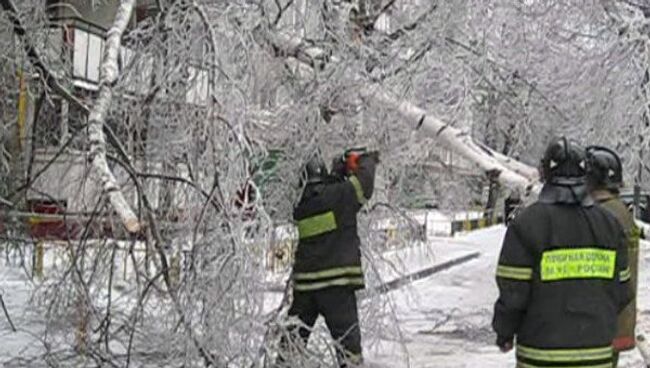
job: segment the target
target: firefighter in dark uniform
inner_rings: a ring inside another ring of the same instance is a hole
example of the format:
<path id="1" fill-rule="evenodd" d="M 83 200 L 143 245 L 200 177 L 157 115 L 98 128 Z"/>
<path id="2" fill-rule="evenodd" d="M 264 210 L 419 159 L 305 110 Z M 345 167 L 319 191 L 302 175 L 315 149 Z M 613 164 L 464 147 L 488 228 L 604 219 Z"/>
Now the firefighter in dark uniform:
<path id="1" fill-rule="evenodd" d="M 635 296 L 637 289 L 639 246 L 640 230 L 636 225 L 632 214 L 618 196 L 623 184 L 622 164 L 618 155 L 613 151 L 604 147 L 592 146 L 587 148 L 587 165 L 589 189 L 593 198 L 603 207 L 608 210 L 618 219 L 625 231 L 631 277 L 630 281 L 633 292 Z M 619 352 L 632 350 L 635 346 L 636 306 L 636 297 L 634 297 L 621 313 L 618 320 L 618 331 L 612 345 L 615 352 L 615 367 L 618 361 Z"/>
<path id="2" fill-rule="evenodd" d="M 361 339 L 355 291 L 364 287 L 364 277 L 361 263 L 360 240 L 357 233 L 357 214 L 373 192 L 375 173 L 378 156 L 377 152 L 363 153 L 348 152 L 343 160 L 337 161 L 331 175 L 327 175 L 327 168 L 319 156 L 313 159 L 306 165 L 305 174 L 307 183 L 300 201 L 294 211 L 294 218 L 298 225 L 299 239 L 293 270 L 293 301 L 288 316 L 298 318 L 303 324 L 290 328 L 290 333 L 282 338 L 278 366 L 292 366 L 292 349 L 306 345 L 318 315 L 322 315 L 331 334 L 336 343 L 337 360 L 340 367 L 353 367 L 362 363 Z"/>
<path id="3" fill-rule="evenodd" d="M 607 368 L 613 367 L 613 350 L 611 345 L 616 332 L 618 314 L 628 303 L 631 297 L 629 285 L 630 275 L 624 231 L 614 216 L 596 204 L 586 191 L 586 154 L 584 149 L 563 137 L 552 142 L 547 149 L 541 163 L 541 173 L 544 185 L 537 202 L 525 209 L 515 218 L 507 229 L 497 268 L 496 277 L 500 294 L 494 309 L 493 328 L 497 334 L 497 344 L 504 353 L 511 350 L 516 342 L 517 368 L 558 367 Z"/>

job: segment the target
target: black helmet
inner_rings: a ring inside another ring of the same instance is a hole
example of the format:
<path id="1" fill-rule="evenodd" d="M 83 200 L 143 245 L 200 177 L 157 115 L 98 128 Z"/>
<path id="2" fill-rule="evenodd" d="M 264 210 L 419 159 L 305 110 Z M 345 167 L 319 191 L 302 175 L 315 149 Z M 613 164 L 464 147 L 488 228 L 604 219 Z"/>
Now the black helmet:
<path id="1" fill-rule="evenodd" d="M 307 163 L 304 168 L 302 177 L 303 183 L 312 184 L 323 182 L 328 176 L 327 167 L 320 154 L 316 153 Z"/>
<path id="2" fill-rule="evenodd" d="M 543 178 L 547 183 L 564 186 L 576 186 L 585 184 L 586 180 L 586 153 L 584 149 L 575 142 L 567 139 L 565 136 L 552 141 L 552 143 L 548 146 L 541 162 L 541 166 Z"/>
<path id="3" fill-rule="evenodd" d="M 591 146 L 587 148 L 587 170 L 588 180 L 591 186 L 595 188 L 606 188 L 610 190 L 617 191 L 623 187 L 623 183 L 622 164 L 619 156 L 613 150 L 600 146 Z"/>

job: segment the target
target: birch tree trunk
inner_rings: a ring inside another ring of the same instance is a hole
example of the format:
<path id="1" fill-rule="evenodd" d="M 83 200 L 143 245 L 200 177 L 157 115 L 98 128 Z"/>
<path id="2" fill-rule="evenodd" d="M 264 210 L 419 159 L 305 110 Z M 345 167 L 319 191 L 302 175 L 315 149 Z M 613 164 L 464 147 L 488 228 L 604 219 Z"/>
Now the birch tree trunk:
<path id="1" fill-rule="evenodd" d="M 488 151 L 475 143 L 470 135 L 459 130 L 447 124 L 420 108 L 407 101 L 402 101 L 390 95 L 379 85 L 375 85 L 363 89 L 361 93 L 367 99 L 373 99 L 375 103 L 394 108 L 405 120 L 419 125 L 414 129 L 421 129 L 432 137 L 438 140 L 449 149 L 478 165 L 486 172 L 494 174 L 495 179 L 506 186 L 514 188 L 529 189 L 538 178 L 532 174 L 532 170 L 525 164 L 512 160 L 517 170 L 510 168 L 507 161 L 502 157 L 498 159 Z"/>
<path id="2" fill-rule="evenodd" d="M 106 139 L 102 128 L 110 108 L 113 95 L 112 87 L 118 78 L 118 57 L 121 44 L 121 38 L 129 22 L 136 0 L 122 0 L 116 14 L 114 23 L 108 31 L 103 58 L 101 66 L 100 83 L 98 97 L 93 105 L 89 114 L 88 127 L 90 150 L 90 158 L 94 169 L 99 177 L 103 190 L 108 196 L 112 206 L 129 232 L 136 232 L 140 229 L 141 225 L 136 215 L 126 200 L 118 185 L 116 178 L 109 168 L 106 155 L 107 148 Z"/>

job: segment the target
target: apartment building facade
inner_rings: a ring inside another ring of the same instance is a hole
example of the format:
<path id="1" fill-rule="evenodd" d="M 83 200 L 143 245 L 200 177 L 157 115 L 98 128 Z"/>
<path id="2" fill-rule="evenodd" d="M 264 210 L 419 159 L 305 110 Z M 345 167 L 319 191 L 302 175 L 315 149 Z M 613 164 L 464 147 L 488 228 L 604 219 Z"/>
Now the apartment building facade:
<path id="1" fill-rule="evenodd" d="M 24 170 L 30 181 L 30 188 L 27 193 L 28 209 L 34 212 L 87 214 L 97 211 L 102 189 L 88 158 L 88 146 L 85 127 L 88 115 L 79 106 L 58 95 L 37 93 L 40 75 L 31 75 L 21 74 L 20 106 L 24 111 L 20 118 Z M 84 0 L 47 0 L 47 25 L 37 46 L 51 71 L 62 81 L 73 96 L 87 106 L 91 106 L 98 92 L 106 32 L 113 23 L 119 0 L 88 1 Z M 129 42 L 129 32 L 156 16 L 155 0 L 138 0 L 118 56 L 121 79 L 114 91 L 113 105 L 133 103 L 141 99 L 155 87 L 156 73 L 162 70 L 160 56 L 137 48 L 147 41 Z M 168 126 L 161 123 L 163 112 L 152 112 L 143 119 L 141 111 L 125 108 L 109 114 L 106 124 L 119 138 L 135 167 L 151 173 L 166 171 L 182 177 L 188 171 L 181 165 L 162 165 L 161 149 L 147 144 L 148 140 L 157 139 Z M 187 63 L 179 67 L 183 80 L 184 98 L 173 103 L 200 108 L 207 103 L 209 91 L 208 70 L 204 65 Z M 129 201 L 137 205 L 136 189 L 127 172 L 109 159 L 110 165 Z M 161 186 L 159 182 L 146 182 L 145 190 L 156 208 L 161 194 Z M 181 188 L 172 184 L 174 207 L 182 207 Z M 155 98 L 165 98 L 164 93 L 158 93 Z M 34 218 L 35 223 L 43 223 L 42 219 Z"/>

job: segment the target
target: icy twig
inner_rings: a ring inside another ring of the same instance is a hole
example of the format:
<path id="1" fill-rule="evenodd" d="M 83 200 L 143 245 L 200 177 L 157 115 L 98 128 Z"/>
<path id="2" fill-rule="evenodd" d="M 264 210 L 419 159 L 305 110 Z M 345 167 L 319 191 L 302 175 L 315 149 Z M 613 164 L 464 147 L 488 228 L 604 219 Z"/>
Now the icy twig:
<path id="1" fill-rule="evenodd" d="M 6 307 L 2 294 L 0 294 L 0 303 L 1 305 L 6 318 L 13 332 L 17 332 L 17 330 L 15 327 L 14 323 L 13 323 L 11 318 Z"/>

